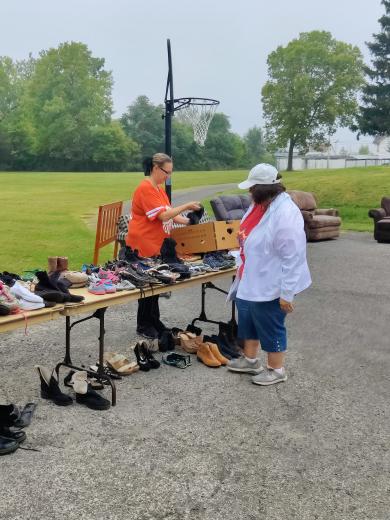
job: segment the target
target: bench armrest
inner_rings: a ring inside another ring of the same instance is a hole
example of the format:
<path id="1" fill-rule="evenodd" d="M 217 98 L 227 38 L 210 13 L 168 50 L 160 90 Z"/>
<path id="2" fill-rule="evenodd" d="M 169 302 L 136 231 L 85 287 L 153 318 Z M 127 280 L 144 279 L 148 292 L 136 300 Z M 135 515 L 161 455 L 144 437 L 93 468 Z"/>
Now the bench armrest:
<path id="1" fill-rule="evenodd" d="M 303 217 L 304 221 L 304 222 L 308 222 L 312 220 L 313 218 L 313 213 L 312 211 L 302 210 L 301 209 L 301 213 Z"/>
<path id="2" fill-rule="evenodd" d="M 382 219 L 382 218 L 386 217 L 386 213 L 384 209 L 382 208 L 378 208 L 374 209 L 370 209 L 368 213 L 368 216 L 374 219 L 375 222 Z"/>
<path id="3" fill-rule="evenodd" d="M 338 210 L 333 208 L 328 208 L 330 209 L 316 209 L 315 211 L 315 215 L 320 215 L 333 216 L 337 217 L 339 216 L 339 212 Z"/>

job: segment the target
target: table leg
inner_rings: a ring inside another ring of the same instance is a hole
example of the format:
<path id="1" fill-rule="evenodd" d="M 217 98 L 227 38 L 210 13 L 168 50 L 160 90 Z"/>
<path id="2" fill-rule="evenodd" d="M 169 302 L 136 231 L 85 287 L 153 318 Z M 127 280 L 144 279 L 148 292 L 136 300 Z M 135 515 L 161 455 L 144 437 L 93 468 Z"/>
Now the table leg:
<path id="1" fill-rule="evenodd" d="M 116 387 L 114 381 L 104 373 L 104 348 L 105 344 L 104 339 L 105 336 L 104 321 L 105 314 L 107 307 L 96 310 L 92 315 L 72 323 L 69 316 L 66 316 L 66 347 L 64 360 L 56 365 L 56 370 L 57 376 L 59 381 L 59 372 L 61 365 L 75 371 L 86 371 L 89 377 L 95 377 L 100 381 L 104 382 L 105 381 L 111 386 L 112 402 L 112 406 L 116 406 Z M 70 351 L 71 347 L 71 340 L 70 335 L 72 329 L 75 325 L 91 319 L 95 318 L 99 319 L 99 351 L 98 372 L 96 373 L 88 369 L 78 367 L 72 364 Z"/>

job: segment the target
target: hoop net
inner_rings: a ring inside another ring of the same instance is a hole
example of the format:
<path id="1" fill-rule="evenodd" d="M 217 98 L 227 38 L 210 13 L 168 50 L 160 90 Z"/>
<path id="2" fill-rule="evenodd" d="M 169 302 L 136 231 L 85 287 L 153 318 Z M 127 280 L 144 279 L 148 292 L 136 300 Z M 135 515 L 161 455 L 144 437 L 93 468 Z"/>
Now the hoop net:
<path id="1" fill-rule="evenodd" d="M 191 125 L 193 129 L 194 140 L 199 146 L 204 146 L 207 137 L 208 129 L 217 107 L 219 105 L 219 101 L 203 98 L 184 98 L 175 101 L 180 105 L 175 109 L 180 111 L 180 118 L 182 121 Z"/>

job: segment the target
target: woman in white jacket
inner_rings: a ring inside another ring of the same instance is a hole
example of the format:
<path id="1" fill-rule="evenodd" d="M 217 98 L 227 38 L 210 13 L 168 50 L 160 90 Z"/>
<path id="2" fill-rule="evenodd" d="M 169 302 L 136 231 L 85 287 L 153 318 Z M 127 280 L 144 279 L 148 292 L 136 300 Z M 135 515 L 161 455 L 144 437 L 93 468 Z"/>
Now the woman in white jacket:
<path id="1" fill-rule="evenodd" d="M 242 189 L 249 189 L 253 202 L 241 222 L 239 235 L 240 249 L 240 263 L 235 281 L 232 286 L 229 295 L 229 299 L 235 299 L 238 311 L 238 337 L 244 341 L 244 356 L 230 361 L 227 366 L 230 371 L 253 374 L 252 382 L 259 385 L 269 385 L 284 381 L 288 378 L 284 366 L 287 337 L 285 325 L 285 316 L 292 312 L 294 296 L 305 289 L 312 283 L 306 259 L 306 241 L 303 218 L 298 208 L 285 191 L 276 168 L 268 164 L 257 164 L 249 173 L 248 179 L 238 186 Z M 259 345 L 267 354 L 267 367 L 263 368 L 258 358 Z"/>

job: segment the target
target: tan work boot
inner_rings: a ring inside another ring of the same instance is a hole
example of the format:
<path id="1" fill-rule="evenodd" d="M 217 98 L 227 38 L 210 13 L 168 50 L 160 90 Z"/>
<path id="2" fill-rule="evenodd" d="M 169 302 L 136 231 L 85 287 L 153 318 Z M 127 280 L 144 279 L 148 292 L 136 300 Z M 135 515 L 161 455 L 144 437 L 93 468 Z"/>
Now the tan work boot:
<path id="1" fill-rule="evenodd" d="M 227 365 L 227 364 L 229 360 L 220 353 L 222 352 L 220 352 L 217 344 L 208 342 L 209 347 L 212 354 L 221 364 L 222 365 Z"/>
<path id="2" fill-rule="evenodd" d="M 197 356 L 198 360 L 205 364 L 205 365 L 209 367 L 216 368 L 220 367 L 221 365 L 220 361 L 217 360 L 212 353 L 208 344 L 204 343 L 200 343 L 197 352 Z"/>
<path id="3" fill-rule="evenodd" d="M 57 267 L 58 257 L 54 256 L 56 257 L 48 257 L 48 272 L 49 274 L 53 272 L 57 271 Z"/>
<path id="4" fill-rule="evenodd" d="M 68 258 L 66 257 L 58 257 L 57 264 L 57 271 L 63 271 L 68 270 Z"/>

